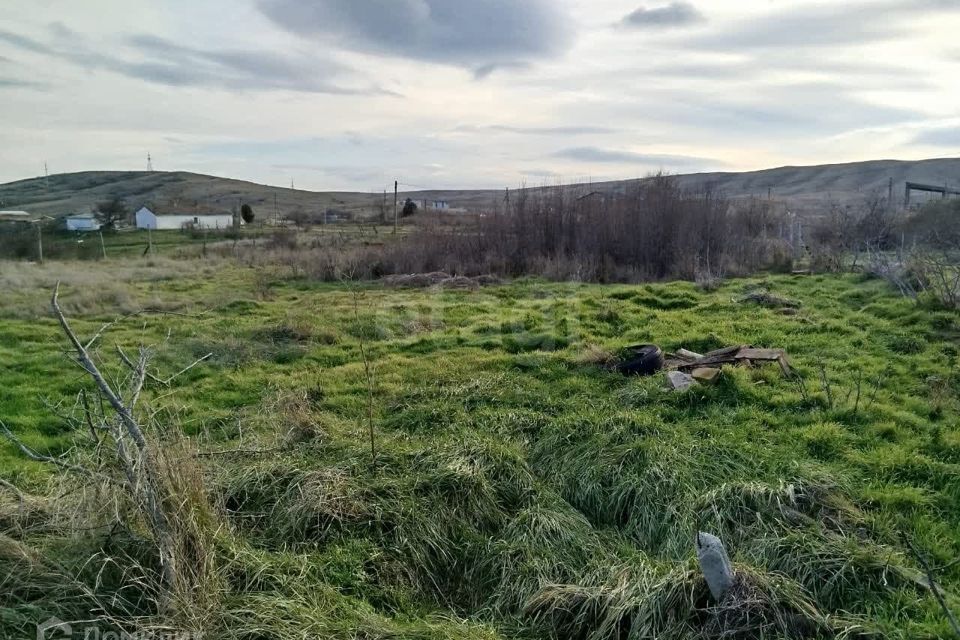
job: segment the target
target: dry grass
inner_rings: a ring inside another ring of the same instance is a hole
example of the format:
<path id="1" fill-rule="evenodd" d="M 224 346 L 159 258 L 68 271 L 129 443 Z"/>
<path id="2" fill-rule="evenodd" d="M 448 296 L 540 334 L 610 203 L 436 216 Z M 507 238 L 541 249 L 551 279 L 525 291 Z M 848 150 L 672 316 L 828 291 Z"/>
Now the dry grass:
<path id="1" fill-rule="evenodd" d="M 133 313 L 145 308 L 167 311 L 179 309 L 183 303 L 168 295 L 159 296 L 149 291 L 151 284 L 175 281 L 185 279 L 210 278 L 227 264 L 222 260 L 178 260 L 152 257 L 142 259 L 90 262 L 48 262 L 42 265 L 10 261 L 0 262 L 0 299 L 5 300 L 0 310 L 0 316 L 25 319 L 48 316 L 49 310 L 49 291 L 59 282 L 68 294 L 63 297 L 62 304 L 65 312 L 71 315 L 94 315 Z"/>

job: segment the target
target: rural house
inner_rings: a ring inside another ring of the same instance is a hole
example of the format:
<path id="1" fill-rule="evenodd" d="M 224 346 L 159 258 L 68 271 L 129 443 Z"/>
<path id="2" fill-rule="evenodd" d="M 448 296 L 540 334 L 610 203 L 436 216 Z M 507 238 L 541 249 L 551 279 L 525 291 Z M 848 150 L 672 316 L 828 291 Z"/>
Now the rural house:
<path id="1" fill-rule="evenodd" d="M 446 210 L 450 208 L 449 203 L 445 200 L 429 200 L 423 199 L 418 204 L 422 209 L 427 210 Z"/>
<path id="2" fill-rule="evenodd" d="M 141 229 L 166 230 L 177 230 L 186 228 L 227 229 L 234 226 L 234 216 L 231 212 L 194 205 L 152 205 L 141 207 L 135 214 L 137 228 Z"/>
<path id="3" fill-rule="evenodd" d="M 84 214 L 68 215 L 65 219 L 66 231 L 88 232 L 86 231 L 98 231 L 102 226 L 93 213 L 85 213 Z"/>

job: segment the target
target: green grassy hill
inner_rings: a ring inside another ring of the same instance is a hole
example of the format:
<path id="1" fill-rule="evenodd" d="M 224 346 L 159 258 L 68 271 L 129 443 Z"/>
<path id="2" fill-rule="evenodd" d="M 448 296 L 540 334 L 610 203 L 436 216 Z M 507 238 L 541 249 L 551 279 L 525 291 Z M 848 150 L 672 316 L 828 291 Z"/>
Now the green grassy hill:
<path id="1" fill-rule="evenodd" d="M 930 558 L 955 610 L 960 602 L 960 426 L 957 313 L 919 307 L 896 296 L 881 282 L 853 277 L 772 277 L 730 281 L 710 293 L 686 283 L 606 286 L 525 281 L 468 291 L 405 290 L 317 283 L 214 261 L 156 261 L 11 268 L 0 271 L 0 417 L 29 444 L 42 452 L 96 454 L 89 432 L 63 419 L 88 381 L 64 355 L 65 343 L 54 321 L 43 313 L 53 281 L 63 279 L 63 305 L 86 338 L 118 313 L 146 307 L 163 311 L 129 319 L 108 330 L 97 351 L 114 380 L 122 380 L 114 345 L 154 344 L 161 378 L 206 353 L 214 354 L 168 387 L 148 382 L 143 404 L 165 429 L 183 429 L 200 451 L 205 483 L 223 519 L 213 552 L 223 577 L 204 632 L 210 638 L 826 638 L 830 637 L 943 638 L 951 633 L 902 536 Z M 0 636 L 32 636 L 35 623 L 54 613 L 63 619 L 88 619 L 122 592 L 139 618 L 114 621 L 131 629 L 155 620 L 155 611 L 122 587 L 152 563 L 140 531 L 109 527 L 81 529 L 39 497 L 26 509 L 4 492 L 0 519 Z M 612 352 L 639 341 L 702 351 L 738 343 L 787 348 L 806 386 L 784 378 L 777 368 L 725 368 L 720 384 L 679 393 L 664 391 L 661 377 L 625 378 L 598 365 Z M 698 528 L 724 538 L 738 574 L 736 607 L 713 607 L 695 565 L 694 534 Z M 48 482 L 50 469 L 0 445 L 0 477 L 43 497 L 66 489 Z M 760 284 L 801 303 L 796 315 L 735 301 Z M 374 457 L 370 450 L 362 343 L 373 367 Z M 74 492 L 78 504 L 95 494 Z"/>
<path id="2" fill-rule="evenodd" d="M 19 181 L 0 185 L 0 209 L 18 209 L 55 216 L 87 211 L 98 202 L 113 198 L 125 199 L 130 207 L 138 207 L 145 202 L 179 199 L 232 209 L 240 201 L 250 203 L 261 216 L 284 215 L 298 209 L 311 214 L 318 214 L 328 209 L 336 209 L 367 218 L 380 216 L 383 194 L 352 192 L 317 192 L 268 186 L 244 181 L 186 172 L 143 172 L 89 171 Z M 701 189 L 709 185 L 734 198 L 771 197 L 799 213 L 820 213 L 831 204 L 861 205 L 871 195 L 887 196 L 889 181 L 893 180 L 895 204 L 902 202 L 905 181 L 957 186 L 960 182 L 960 158 L 946 158 L 915 161 L 884 160 L 814 166 L 784 167 L 746 172 L 722 172 L 679 175 L 680 186 L 691 189 Z M 401 192 L 401 198 L 448 200 L 451 206 L 471 210 L 485 210 L 501 205 L 504 197 L 503 190 L 426 190 Z M 584 191 L 618 192 L 626 188 L 630 180 L 578 185 Z M 392 194 L 388 194 L 388 213 L 392 214 Z M 541 185 L 528 185 L 534 191 Z"/>

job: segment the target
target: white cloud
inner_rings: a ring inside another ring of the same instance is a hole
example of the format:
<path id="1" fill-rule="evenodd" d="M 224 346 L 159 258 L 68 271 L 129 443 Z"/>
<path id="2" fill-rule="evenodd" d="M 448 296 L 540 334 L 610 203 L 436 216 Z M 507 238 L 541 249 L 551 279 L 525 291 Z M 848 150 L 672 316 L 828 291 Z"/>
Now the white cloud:
<path id="1" fill-rule="evenodd" d="M 46 159 L 54 171 L 142 168 L 148 150 L 159 168 L 195 170 L 273 183 L 320 189 L 380 190 L 398 176 L 405 182 L 449 187 L 512 186 L 524 179 L 626 178 L 644 173 L 650 164 L 682 171 L 721 166 L 733 169 L 891 157 L 916 158 L 953 151 L 960 96 L 955 80 L 960 5 L 950 0 L 862 0 L 845 4 L 816 0 L 689 0 L 315 0 L 167 0 L 98 0 L 97 6 L 63 0 L 3 0 L 0 13 L 0 181 L 36 175 Z M 635 29 L 620 25 L 630 15 Z"/>

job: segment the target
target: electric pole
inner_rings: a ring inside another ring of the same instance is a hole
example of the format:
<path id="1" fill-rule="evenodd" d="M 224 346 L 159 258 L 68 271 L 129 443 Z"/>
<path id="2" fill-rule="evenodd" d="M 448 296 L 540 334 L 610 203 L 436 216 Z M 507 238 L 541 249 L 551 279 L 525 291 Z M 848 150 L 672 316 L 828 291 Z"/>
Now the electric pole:
<path id="1" fill-rule="evenodd" d="M 398 191 L 398 182 L 399 181 L 395 180 L 394 191 L 394 226 L 393 233 L 396 234 L 398 226 L 398 211 L 397 207 Z"/>
<path id="2" fill-rule="evenodd" d="M 39 264 L 43 264 L 44 260 L 43 255 L 42 232 L 42 220 L 37 220 L 36 224 L 37 228 L 38 244 L 38 248 Z"/>

